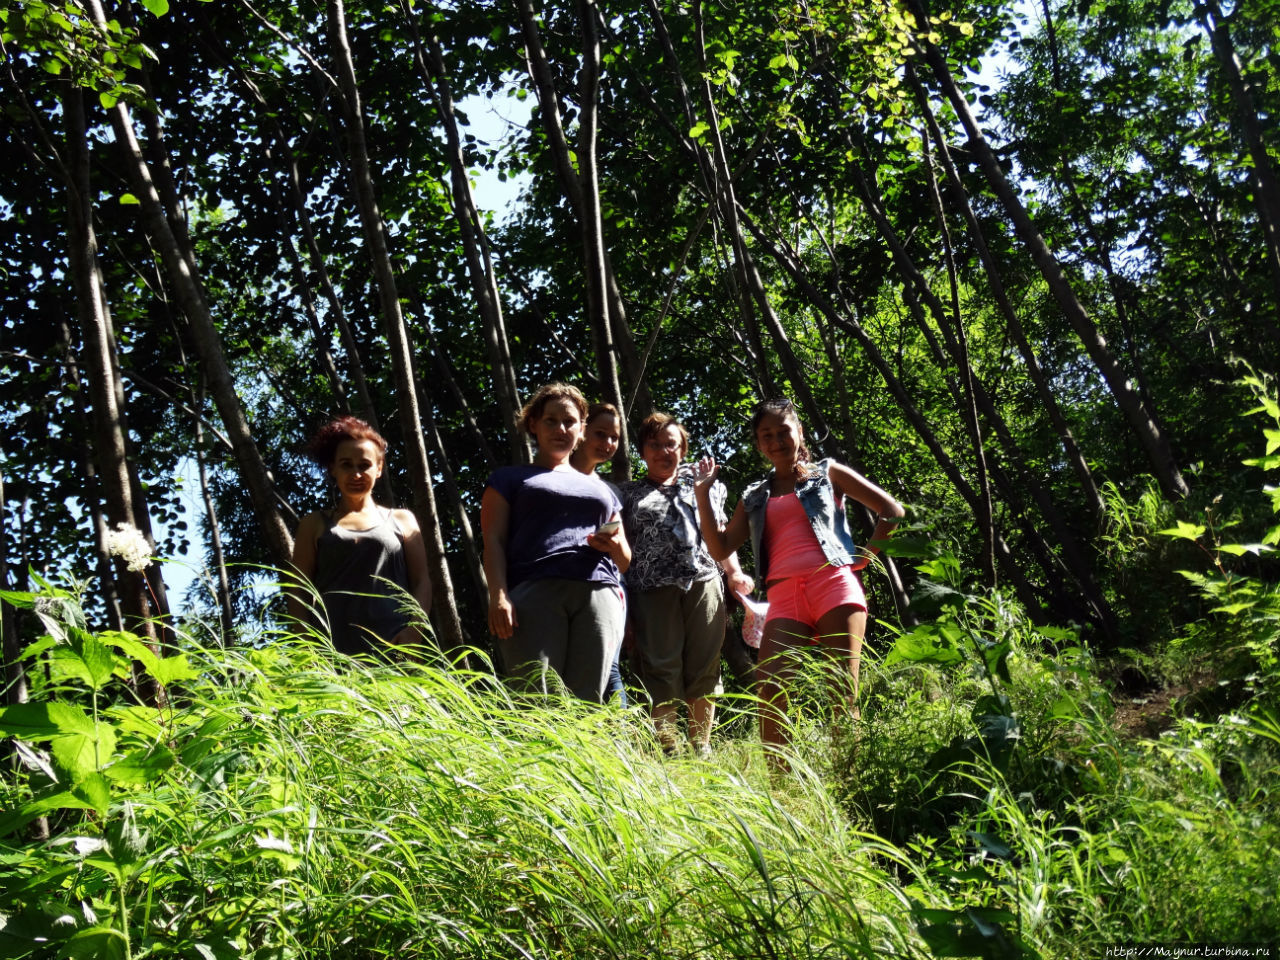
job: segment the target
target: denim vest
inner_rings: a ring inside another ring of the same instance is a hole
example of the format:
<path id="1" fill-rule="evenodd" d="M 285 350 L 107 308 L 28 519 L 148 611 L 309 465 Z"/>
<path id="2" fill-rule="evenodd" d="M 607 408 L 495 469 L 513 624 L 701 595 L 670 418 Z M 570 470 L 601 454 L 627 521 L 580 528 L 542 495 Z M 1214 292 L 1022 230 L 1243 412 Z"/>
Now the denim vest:
<path id="1" fill-rule="evenodd" d="M 822 459 L 808 477 L 797 482 L 795 492 L 811 524 L 817 541 L 831 566 L 843 566 L 852 562 L 858 552 L 842 505 L 837 505 L 837 495 L 829 479 L 829 459 Z M 743 502 L 748 519 L 752 546 L 756 564 L 756 577 L 762 584 L 767 582 L 768 555 L 765 540 L 766 513 L 773 471 L 769 476 L 748 488 L 744 493 Z"/>

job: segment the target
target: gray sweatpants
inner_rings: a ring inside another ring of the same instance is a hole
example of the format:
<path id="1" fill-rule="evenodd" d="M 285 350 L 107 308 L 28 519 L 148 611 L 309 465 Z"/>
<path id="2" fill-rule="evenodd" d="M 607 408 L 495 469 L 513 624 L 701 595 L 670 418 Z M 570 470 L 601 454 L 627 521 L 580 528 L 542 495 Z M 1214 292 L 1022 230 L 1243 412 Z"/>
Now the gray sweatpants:
<path id="1" fill-rule="evenodd" d="M 608 584 L 567 579 L 551 578 L 521 583 L 511 591 L 510 598 L 515 610 L 517 624 L 511 637 L 499 642 L 507 674 L 519 683 L 542 693 L 548 693 L 547 672 L 553 670 L 572 694 L 592 702 L 601 702 L 612 661 L 621 642 L 624 625 L 624 608 L 620 588 Z"/>

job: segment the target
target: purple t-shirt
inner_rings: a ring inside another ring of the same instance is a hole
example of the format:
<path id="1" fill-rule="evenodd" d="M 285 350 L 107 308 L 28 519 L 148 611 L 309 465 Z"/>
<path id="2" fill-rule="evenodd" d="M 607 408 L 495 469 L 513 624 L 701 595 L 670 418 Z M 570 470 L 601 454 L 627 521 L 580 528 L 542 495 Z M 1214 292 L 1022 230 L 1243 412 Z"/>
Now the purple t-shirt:
<path id="1" fill-rule="evenodd" d="M 611 557 L 587 544 L 586 539 L 603 523 L 620 512 L 621 505 L 616 495 L 602 479 L 573 470 L 552 470 L 544 467 L 518 465 L 498 469 L 490 475 L 487 484 L 505 499 L 510 507 L 507 549 L 507 577 L 509 589 L 525 581 L 549 578 L 563 578 L 621 585 L 620 573 Z"/>

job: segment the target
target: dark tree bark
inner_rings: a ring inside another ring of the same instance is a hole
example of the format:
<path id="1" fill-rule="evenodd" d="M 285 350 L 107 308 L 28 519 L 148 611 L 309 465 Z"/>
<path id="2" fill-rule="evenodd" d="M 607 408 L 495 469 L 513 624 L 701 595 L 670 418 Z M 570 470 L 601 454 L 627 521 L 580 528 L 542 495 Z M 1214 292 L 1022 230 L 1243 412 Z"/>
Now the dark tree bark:
<path id="1" fill-rule="evenodd" d="M 1252 97 L 1244 81 L 1241 64 L 1231 37 L 1230 28 L 1217 0 L 1201 0 L 1196 7 L 1199 20 L 1209 38 L 1231 95 L 1237 121 L 1253 163 L 1254 200 L 1259 212 L 1267 260 L 1276 297 L 1275 308 L 1280 312 L 1280 186 L 1271 156 L 1263 139 L 1262 124 Z M 1277 328 L 1272 327 L 1273 346 L 1277 336 Z"/>
<path id="2" fill-rule="evenodd" d="M 1090 509 L 1095 517 L 1101 517 L 1105 508 L 1094 478 L 1028 338 L 1004 286 L 1002 277 L 980 224 L 972 208 L 949 149 L 922 87 L 915 76 L 914 70 L 909 68 L 908 76 L 913 86 L 930 135 L 937 147 L 937 155 L 943 167 L 953 204 L 961 213 L 967 225 L 970 239 L 979 255 L 992 295 L 1026 367 L 1029 376 L 1063 447 L 1066 458 L 1087 496 Z"/>
<path id="3" fill-rule="evenodd" d="M 288 563 L 292 553 L 292 538 L 276 506 L 274 484 L 249 429 L 200 280 L 198 267 L 185 228 L 176 229 L 157 188 L 157 183 L 139 145 L 129 107 L 122 100 L 109 110 L 127 175 L 139 201 L 145 225 L 161 257 L 177 302 L 186 316 L 216 406 L 222 418 L 269 551 L 280 566 Z M 106 19 L 99 0 L 88 0 L 89 11 L 100 29 L 106 30 Z"/>
<path id="4" fill-rule="evenodd" d="M 97 464 L 108 528 L 142 528 L 137 515 L 146 508 L 135 501 L 127 457 L 114 329 L 103 288 L 93 218 L 89 152 L 82 90 L 67 83 L 63 88 L 62 104 L 67 131 L 66 186 L 68 221 L 68 265 L 75 296 L 85 358 L 83 368 L 87 382 Z M 147 579 L 142 570 L 130 570 L 119 557 L 114 564 L 116 584 L 126 628 L 156 644 L 157 636 L 152 618 L 157 612 L 148 599 Z"/>
<path id="5" fill-rule="evenodd" d="M 587 300 L 586 307 L 596 355 L 600 389 L 608 401 L 626 410 L 617 368 L 619 357 L 635 390 L 637 414 L 649 412 L 653 405 L 645 382 L 638 372 L 640 367 L 621 294 L 603 238 L 596 163 L 596 115 L 600 69 L 598 11 L 592 0 L 579 0 L 577 9 L 584 49 L 579 92 L 580 103 L 578 157 L 581 174 L 575 167 L 562 121 L 560 101 L 531 0 L 516 0 L 525 46 L 527 70 L 539 102 L 539 113 L 562 188 L 577 218 L 582 233 Z M 622 436 L 613 465 L 614 479 L 627 479 L 630 474 L 630 462 L 626 455 L 628 428 L 625 416 L 620 426 Z"/>
<path id="6" fill-rule="evenodd" d="M 998 159 L 979 128 L 941 50 L 921 38 L 924 55 L 936 81 L 958 116 L 969 138 L 969 145 L 985 177 L 1039 270 L 1056 302 L 1104 380 L 1148 458 L 1155 476 L 1168 497 L 1186 497 L 1188 490 L 1167 438 L 1151 415 L 1102 334 L 1075 293 L 1062 268 L 1001 168 Z M 909 5 L 918 23 L 928 23 L 928 14 L 921 0 L 909 0 Z"/>
<path id="7" fill-rule="evenodd" d="M 509 444 L 511 459 L 516 463 L 531 463 L 531 452 L 527 436 L 516 424 L 521 406 L 497 280 L 481 217 L 472 193 L 451 89 L 439 38 L 433 30 L 424 41 L 418 29 L 417 19 L 405 1 L 401 0 L 401 12 L 413 35 L 416 61 L 425 84 L 431 89 L 446 137 L 446 153 L 450 169 L 451 203 L 461 236 L 468 273 L 481 317 L 483 335 L 492 373 L 498 406 Z"/>
<path id="8" fill-rule="evenodd" d="M 339 0 L 330 0 L 328 7 L 331 46 L 337 70 L 351 184 L 375 278 L 393 368 L 402 437 L 412 483 L 414 510 L 422 529 L 433 586 L 432 615 L 444 649 L 457 650 L 465 645 L 437 514 L 433 482 L 422 427 L 410 344 L 382 219 L 373 184 L 364 133 L 364 119 L 352 55 L 347 36 L 344 4 Z"/>

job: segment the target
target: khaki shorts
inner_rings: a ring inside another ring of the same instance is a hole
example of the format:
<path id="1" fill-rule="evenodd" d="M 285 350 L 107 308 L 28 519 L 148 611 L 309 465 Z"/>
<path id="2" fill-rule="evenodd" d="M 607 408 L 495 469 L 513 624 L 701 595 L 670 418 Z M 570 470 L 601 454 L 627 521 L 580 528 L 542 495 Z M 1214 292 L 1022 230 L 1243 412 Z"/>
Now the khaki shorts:
<path id="1" fill-rule="evenodd" d="M 674 585 L 631 594 L 631 615 L 634 622 L 641 681 L 654 704 L 680 701 L 689 702 L 715 693 L 720 677 L 720 657 L 724 636 L 726 611 L 720 577 L 694 583 L 687 592 Z"/>

